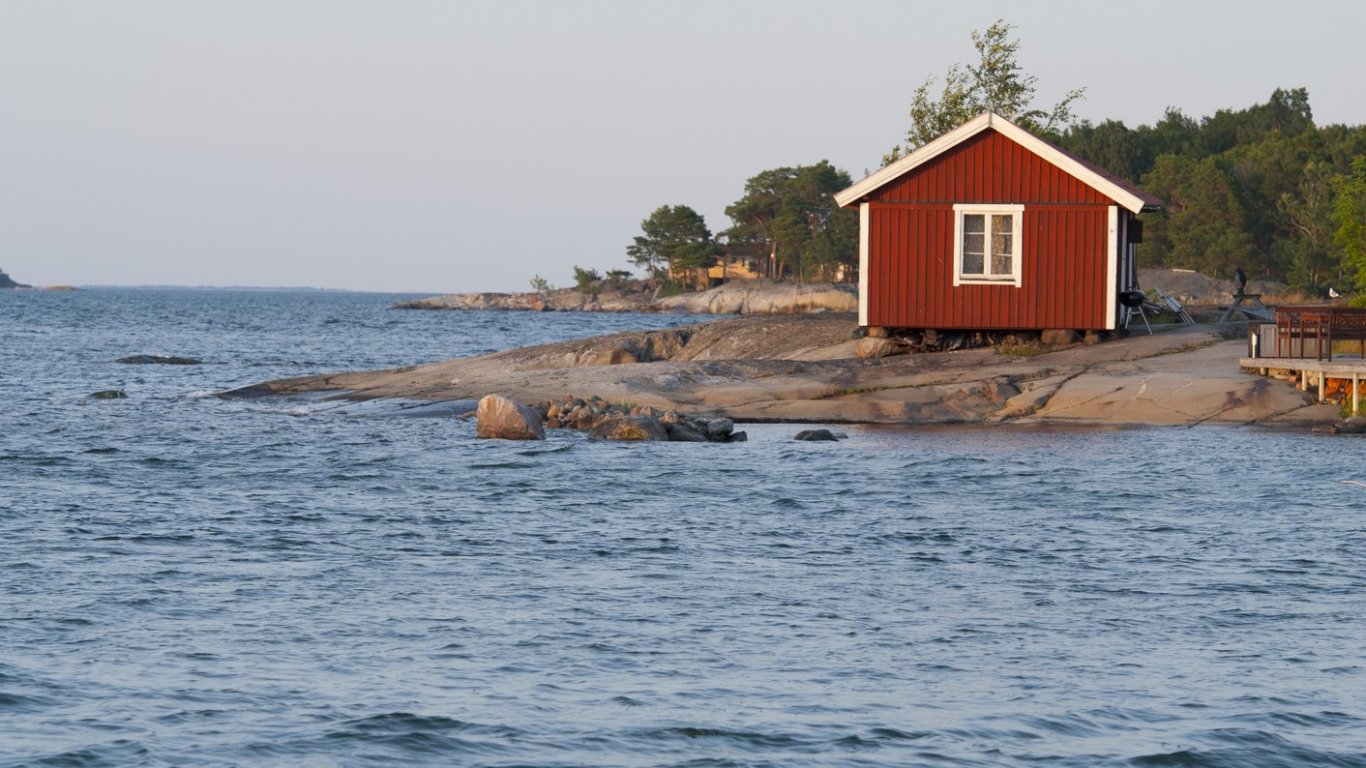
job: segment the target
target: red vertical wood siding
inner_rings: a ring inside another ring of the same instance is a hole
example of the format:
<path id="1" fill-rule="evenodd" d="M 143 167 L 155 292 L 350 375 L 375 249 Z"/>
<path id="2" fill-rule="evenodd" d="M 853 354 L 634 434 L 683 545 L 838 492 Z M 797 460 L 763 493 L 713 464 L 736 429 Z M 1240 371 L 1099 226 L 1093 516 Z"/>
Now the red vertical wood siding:
<path id="1" fill-rule="evenodd" d="M 870 199 L 869 236 L 868 323 L 873 326 L 916 328 L 998 330 L 1058 328 L 1084 330 L 1105 328 L 1108 314 L 1107 289 L 1108 207 L 1113 201 L 993 130 L 987 130 L 876 192 Z M 1021 285 L 953 285 L 954 203 L 1014 203 L 1025 205 L 1021 225 Z"/>

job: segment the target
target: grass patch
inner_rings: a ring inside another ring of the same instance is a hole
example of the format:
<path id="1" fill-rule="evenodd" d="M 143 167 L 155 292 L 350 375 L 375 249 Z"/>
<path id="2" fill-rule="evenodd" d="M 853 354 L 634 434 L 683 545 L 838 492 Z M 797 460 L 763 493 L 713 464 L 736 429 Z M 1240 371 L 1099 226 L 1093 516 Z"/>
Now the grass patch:
<path id="1" fill-rule="evenodd" d="M 996 346 L 996 349 L 1000 354 L 1012 357 L 1027 358 L 1045 354 L 1053 350 L 1050 347 L 1039 342 L 1026 342 L 1024 343 L 1004 343 Z"/>
<path id="2" fill-rule="evenodd" d="M 812 398 L 819 400 L 841 398 L 854 395 L 867 394 L 897 389 L 907 388 L 902 386 L 882 385 L 884 386 L 872 386 L 854 387 L 836 388 L 826 394 Z"/>
<path id="3" fill-rule="evenodd" d="M 1332 344 L 1332 352 L 1335 357 L 1345 355 L 1350 356 L 1359 355 L 1362 350 L 1362 342 L 1357 340 L 1335 340 Z"/>

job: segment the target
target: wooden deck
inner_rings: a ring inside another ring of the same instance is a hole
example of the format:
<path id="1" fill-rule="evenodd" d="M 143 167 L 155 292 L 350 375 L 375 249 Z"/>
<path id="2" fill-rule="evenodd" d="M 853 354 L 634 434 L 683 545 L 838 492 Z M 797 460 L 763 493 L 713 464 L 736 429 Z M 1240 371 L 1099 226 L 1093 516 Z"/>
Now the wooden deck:
<path id="1" fill-rule="evenodd" d="M 1344 402 L 1350 402 L 1351 416 L 1359 415 L 1362 385 L 1366 380 L 1366 360 L 1339 355 L 1333 360 L 1326 360 L 1309 357 L 1244 357 L 1238 362 L 1241 368 L 1255 371 L 1261 375 L 1294 380 L 1301 390 L 1308 391 L 1311 386 L 1316 387 L 1319 403 L 1342 398 Z"/>

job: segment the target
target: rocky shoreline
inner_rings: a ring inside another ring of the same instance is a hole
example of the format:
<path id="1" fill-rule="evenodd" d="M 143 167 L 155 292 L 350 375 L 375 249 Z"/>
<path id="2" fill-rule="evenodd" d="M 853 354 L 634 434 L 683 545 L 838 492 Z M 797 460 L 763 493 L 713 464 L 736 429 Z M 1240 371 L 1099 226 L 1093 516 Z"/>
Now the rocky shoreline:
<path id="1" fill-rule="evenodd" d="M 570 289 L 520 293 L 463 293 L 399 302 L 392 306 L 397 309 L 489 311 L 673 312 L 703 314 L 777 314 L 823 312 L 851 312 L 857 309 L 857 291 L 854 286 L 841 284 L 801 284 L 756 280 L 752 281 L 736 280 L 705 291 L 657 298 L 648 290 L 605 290 L 591 293 Z"/>
<path id="2" fill-rule="evenodd" d="M 1246 425 L 1279 428 L 1325 427 L 1341 420 L 1339 405 L 1314 403 L 1314 397 L 1288 384 L 1241 371 L 1237 362 L 1247 349 L 1242 326 L 1184 326 L 1092 345 L 1076 345 L 1018 357 L 993 348 L 860 359 L 852 314 L 734 317 L 667 330 L 615 334 L 390 370 L 326 374 L 265 382 L 222 394 L 232 398 L 318 393 L 337 400 L 405 399 L 432 402 L 476 400 L 493 393 L 538 408 L 569 398 L 631 404 L 708 419 L 727 418 L 739 422 L 848 423 L 919 425 L 938 424 L 1153 426 Z"/>

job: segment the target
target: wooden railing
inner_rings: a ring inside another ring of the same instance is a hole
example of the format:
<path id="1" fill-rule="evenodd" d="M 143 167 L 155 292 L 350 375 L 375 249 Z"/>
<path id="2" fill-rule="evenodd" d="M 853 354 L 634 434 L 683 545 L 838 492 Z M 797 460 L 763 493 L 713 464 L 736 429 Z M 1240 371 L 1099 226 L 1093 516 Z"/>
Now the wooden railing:
<path id="1" fill-rule="evenodd" d="M 1311 341 L 1317 359 L 1332 360 L 1332 345 L 1335 340 L 1356 340 L 1360 342 L 1362 358 L 1366 360 L 1366 309 L 1318 305 L 1292 305 L 1276 307 L 1277 343 L 1277 357 L 1305 357 L 1306 341 Z M 1298 354 L 1294 353 L 1296 340 L 1299 344 Z"/>

